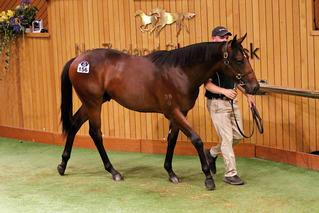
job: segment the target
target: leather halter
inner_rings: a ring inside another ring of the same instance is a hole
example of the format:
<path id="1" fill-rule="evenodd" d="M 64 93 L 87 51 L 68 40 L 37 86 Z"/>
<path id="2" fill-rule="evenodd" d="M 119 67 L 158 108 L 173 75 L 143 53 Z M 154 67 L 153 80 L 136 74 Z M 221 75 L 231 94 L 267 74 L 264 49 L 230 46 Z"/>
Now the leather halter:
<path id="1" fill-rule="evenodd" d="M 228 40 L 223 48 L 223 54 L 224 64 L 231 69 L 231 70 L 234 74 L 236 79 L 240 82 L 243 83 L 243 77 L 247 75 L 248 75 L 253 72 L 252 70 L 248 72 L 243 74 L 237 69 L 233 67 L 230 63 L 230 57 L 228 52 L 227 51 L 227 47 L 229 43 L 229 41 Z M 247 54 L 244 52 L 245 57 L 247 57 Z"/>

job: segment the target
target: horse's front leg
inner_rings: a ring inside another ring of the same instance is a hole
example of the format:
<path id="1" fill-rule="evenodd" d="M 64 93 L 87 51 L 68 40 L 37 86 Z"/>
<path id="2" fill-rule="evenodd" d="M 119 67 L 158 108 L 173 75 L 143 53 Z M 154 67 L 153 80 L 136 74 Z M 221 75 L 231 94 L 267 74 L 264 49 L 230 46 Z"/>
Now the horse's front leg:
<path id="1" fill-rule="evenodd" d="M 145 25 L 141 25 L 140 28 L 141 32 L 148 32 L 150 30 L 148 26 L 148 24 L 143 24 Z"/>
<path id="2" fill-rule="evenodd" d="M 151 28 L 150 33 L 153 33 L 155 31 L 156 32 L 158 28 L 159 28 L 163 25 L 159 23 L 156 24 L 156 25 Z"/>
<path id="3" fill-rule="evenodd" d="M 201 139 L 195 131 L 194 131 L 184 115 L 183 114 L 179 109 L 175 109 L 172 114 L 172 118 L 187 137 L 189 137 L 197 151 L 200 159 L 202 170 L 206 177 L 205 181 L 205 185 L 208 190 L 212 190 L 215 189 L 215 184 L 205 157 L 203 146 L 203 143 Z"/>
<path id="4" fill-rule="evenodd" d="M 176 143 L 178 137 L 179 129 L 175 123 L 171 122 L 170 125 L 169 129 L 169 133 L 167 139 L 168 142 L 166 155 L 165 160 L 164 167 L 168 173 L 169 177 L 169 180 L 174 183 L 179 183 L 180 181 L 180 180 L 174 172 L 172 168 L 172 161 L 175 147 Z"/>

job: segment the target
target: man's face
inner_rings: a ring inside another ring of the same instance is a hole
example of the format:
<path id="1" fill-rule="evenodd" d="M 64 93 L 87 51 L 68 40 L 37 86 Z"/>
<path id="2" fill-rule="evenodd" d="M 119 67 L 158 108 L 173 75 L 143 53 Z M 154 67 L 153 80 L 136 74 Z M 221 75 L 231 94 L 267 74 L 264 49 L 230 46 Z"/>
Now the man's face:
<path id="1" fill-rule="evenodd" d="M 229 36 L 230 35 L 227 35 L 223 36 L 213 36 L 212 39 L 213 42 L 223 42 L 228 40 Z"/>

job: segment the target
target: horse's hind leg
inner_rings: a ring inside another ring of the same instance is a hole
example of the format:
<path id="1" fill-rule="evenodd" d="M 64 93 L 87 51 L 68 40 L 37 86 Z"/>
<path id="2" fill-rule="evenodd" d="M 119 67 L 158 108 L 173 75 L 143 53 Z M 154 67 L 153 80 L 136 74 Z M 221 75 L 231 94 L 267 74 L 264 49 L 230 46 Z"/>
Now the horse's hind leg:
<path id="1" fill-rule="evenodd" d="M 82 105 L 79 109 L 75 114 L 73 118 L 73 122 L 74 121 L 67 135 L 67 137 L 65 147 L 62 156 L 62 162 L 58 165 L 57 169 L 60 175 L 64 175 L 65 169 L 66 169 L 67 163 L 70 158 L 71 153 L 73 144 L 74 138 L 76 134 L 85 121 L 87 121 L 88 118 L 86 108 Z"/>
<path id="2" fill-rule="evenodd" d="M 168 173 L 169 177 L 169 180 L 174 183 L 179 183 L 180 181 L 176 174 L 174 172 L 172 168 L 172 161 L 175 147 L 179 132 L 179 127 L 178 129 L 177 125 L 172 122 L 171 121 L 169 129 L 169 133 L 167 139 L 168 142 L 166 155 L 165 160 L 164 167 Z"/>
<path id="3" fill-rule="evenodd" d="M 97 107 L 93 107 L 89 109 L 88 108 L 89 124 L 89 133 L 93 140 L 97 148 L 104 165 L 105 169 L 112 174 L 112 178 L 116 181 L 123 180 L 123 178 L 121 174 L 116 170 L 113 167 L 104 148 L 102 135 L 101 130 L 101 104 Z"/>

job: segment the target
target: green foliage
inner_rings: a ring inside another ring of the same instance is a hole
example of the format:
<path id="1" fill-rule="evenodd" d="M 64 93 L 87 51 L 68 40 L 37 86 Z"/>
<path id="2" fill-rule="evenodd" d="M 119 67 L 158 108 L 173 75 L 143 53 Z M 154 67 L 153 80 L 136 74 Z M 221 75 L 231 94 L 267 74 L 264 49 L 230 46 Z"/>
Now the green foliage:
<path id="1" fill-rule="evenodd" d="M 35 19 L 38 9 L 31 5 L 30 1 L 25 0 L 21 0 L 21 3 L 16 7 L 14 11 L 10 10 L 0 12 L 0 57 L 4 57 L 3 62 L 4 60 L 4 69 L 6 72 L 9 68 L 9 65 L 11 48 L 11 44 L 20 36 L 24 34 L 26 28 L 30 27 L 32 23 Z"/>

